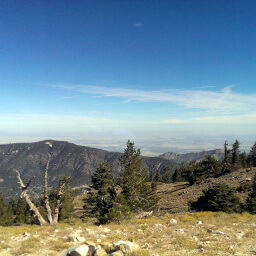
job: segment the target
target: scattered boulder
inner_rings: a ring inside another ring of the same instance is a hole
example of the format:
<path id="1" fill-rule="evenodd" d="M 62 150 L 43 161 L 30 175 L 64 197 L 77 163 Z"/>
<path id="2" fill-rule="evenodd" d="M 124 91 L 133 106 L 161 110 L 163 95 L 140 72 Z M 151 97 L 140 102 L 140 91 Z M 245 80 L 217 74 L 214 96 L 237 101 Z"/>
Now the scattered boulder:
<path id="1" fill-rule="evenodd" d="M 87 256 L 88 250 L 89 252 L 89 246 L 84 244 L 82 245 L 76 245 L 69 248 L 68 249 L 66 255 L 69 256 Z"/>
<path id="2" fill-rule="evenodd" d="M 130 241 L 121 241 L 123 240 L 119 241 L 114 243 L 113 244 L 116 250 L 120 250 L 124 253 L 130 253 L 134 251 L 139 249 L 139 245 Z"/>
<path id="3" fill-rule="evenodd" d="M 120 251 L 116 251 L 110 254 L 110 256 L 124 256 L 123 252 L 119 250 Z"/>
<path id="4" fill-rule="evenodd" d="M 106 251 L 99 245 L 98 245 L 95 250 L 93 254 L 95 256 L 107 256 L 108 255 Z"/>

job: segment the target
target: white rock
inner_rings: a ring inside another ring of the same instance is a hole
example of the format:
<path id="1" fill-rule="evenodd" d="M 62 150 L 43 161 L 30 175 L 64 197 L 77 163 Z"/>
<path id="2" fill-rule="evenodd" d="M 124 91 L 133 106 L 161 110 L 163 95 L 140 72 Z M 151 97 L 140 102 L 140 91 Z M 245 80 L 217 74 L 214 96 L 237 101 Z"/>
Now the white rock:
<path id="1" fill-rule="evenodd" d="M 134 251 L 134 250 L 138 250 L 139 249 L 139 245 L 135 243 L 128 241 L 121 241 L 123 240 L 113 243 L 114 247 L 118 250 L 120 250 L 124 253 L 130 253 Z"/>
<path id="2" fill-rule="evenodd" d="M 200 221 L 196 224 L 198 225 L 202 225 L 203 224 L 202 221 Z"/>
<path id="3" fill-rule="evenodd" d="M 170 221 L 170 224 L 176 225 L 178 223 L 177 220 L 172 218 Z"/>
<path id="4" fill-rule="evenodd" d="M 103 230 L 105 233 L 109 233 L 111 230 L 108 228 L 104 228 Z"/>
<path id="5" fill-rule="evenodd" d="M 225 235 L 225 233 L 221 231 L 217 230 L 213 233 L 218 234 Z"/>
<path id="6" fill-rule="evenodd" d="M 69 248 L 68 248 L 67 252 L 67 256 L 86 256 L 89 250 L 89 246 L 88 246 L 84 244 L 82 245 L 76 245 Z"/>
<path id="7" fill-rule="evenodd" d="M 118 250 L 120 251 L 116 251 L 110 254 L 110 256 L 123 256 L 124 255 L 122 251 Z"/>
<path id="8" fill-rule="evenodd" d="M 97 256 L 107 256 L 107 254 L 105 250 L 100 246 L 97 246 L 95 252 L 94 250 L 94 254 L 92 255 Z"/>

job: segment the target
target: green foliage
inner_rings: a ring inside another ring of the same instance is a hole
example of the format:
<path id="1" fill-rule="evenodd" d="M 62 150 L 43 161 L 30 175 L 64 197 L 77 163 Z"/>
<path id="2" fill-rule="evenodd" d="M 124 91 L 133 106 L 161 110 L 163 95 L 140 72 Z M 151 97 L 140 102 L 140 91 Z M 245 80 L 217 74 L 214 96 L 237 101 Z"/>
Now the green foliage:
<path id="1" fill-rule="evenodd" d="M 12 213 L 11 209 L 5 199 L 3 194 L 1 192 L 0 195 L 0 225 L 3 226 L 7 226 L 11 224 L 12 222 Z"/>
<path id="2" fill-rule="evenodd" d="M 255 174 L 253 181 L 250 194 L 249 195 L 246 201 L 246 208 L 250 213 L 255 214 L 256 214 L 256 176 Z"/>
<path id="3" fill-rule="evenodd" d="M 251 150 L 248 156 L 248 161 L 251 166 L 256 167 L 256 142 L 255 142 L 251 149 Z"/>
<path id="4" fill-rule="evenodd" d="M 237 139 L 232 146 L 232 157 L 231 161 L 234 168 L 234 169 L 238 169 L 241 165 L 240 150 L 240 143 Z"/>
<path id="5" fill-rule="evenodd" d="M 86 216 L 96 216 L 100 223 L 105 223 L 111 220 L 110 214 L 110 210 L 115 206 L 115 202 L 116 196 L 115 185 L 112 172 L 108 166 L 106 162 L 101 162 L 100 165 L 92 177 L 92 186 L 98 193 L 93 192 L 89 193 L 86 203 L 84 207 L 86 211 Z"/>
<path id="6" fill-rule="evenodd" d="M 180 168 L 176 169 L 174 173 L 172 178 L 173 182 L 180 182 L 189 180 L 187 178 L 187 169 L 184 165 L 183 163 Z"/>
<path id="7" fill-rule="evenodd" d="M 69 218 L 73 216 L 74 214 L 74 206 L 73 204 L 74 198 L 77 194 L 77 191 L 71 190 L 70 187 L 70 177 L 66 176 L 64 176 L 60 181 L 58 187 L 53 189 L 49 194 L 49 198 L 51 209 L 54 209 L 58 198 L 58 194 L 61 186 L 65 183 L 65 185 L 60 207 L 59 212 L 58 220 L 64 220 Z M 44 203 L 42 200 L 42 205 L 43 207 Z"/>
<path id="8" fill-rule="evenodd" d="M 160 177 L 159 181 L 160 181 L 164 183 L 172 183 L 173 179 L 173 173 L 170 167 L 168 166 L 166 166 L 160 175 Z"/>
<path id="9" fill-rule="evenodd" d="M 109 210 L 109 221 L 114 221 L 118 222 L 121 220 L 128 218 L 130 214 L 131 209 L 130 208 L 127 204 L 127 203 L 123 194 L 118 194 L 120 195 L 117 195 L 114 206 L 110 209 Z"/>
<path id="10" fill-rule="evenodd" d="M 214 185 L 205 190 L 203 190 L 203 196 L 199 197 L 197 201 L 193 202 L 191 202 L 191 208 L 192 210 L 203 211 L 221 211 L 230 213 L 231 212 L 239 212 L 240 210 L 240 203 L 239 199 L 235 194 L 234 189 L 231 188 L 227 185 L 223 183 L 218 183 Z"/>
<path id="11" fill-rule="evenodd" d="M 24 198 L 19 198 L 17 201 L 15 200 L 14 199 L 10 201 L 10 205 L 11 205 L 14 216 L 14 224 L 34 224 L 36 223 L 36 219 L 33 215 L 33 213 L 34 212 L 30 211 L 29 207 Z"/>
<path id="12" fill-rule="evenodd" d="M 155 194 L 155 187 L 150 185 L 148 182 L 148 174 L 145 168 L 141 168 L 140 150 L 135 148 L 133 143 L 128 140 L 126 150 L 125 148 L 124 153 L 120 158 L 121 170 L 119 178 L 119 184 L 122 189 L 122 193 L 126 200 L 127 204 L 130 208 L 134 212 L 143 210 L 144 211 L 152 210 L 156 208 L 156 204 L 157 202 Z"/>

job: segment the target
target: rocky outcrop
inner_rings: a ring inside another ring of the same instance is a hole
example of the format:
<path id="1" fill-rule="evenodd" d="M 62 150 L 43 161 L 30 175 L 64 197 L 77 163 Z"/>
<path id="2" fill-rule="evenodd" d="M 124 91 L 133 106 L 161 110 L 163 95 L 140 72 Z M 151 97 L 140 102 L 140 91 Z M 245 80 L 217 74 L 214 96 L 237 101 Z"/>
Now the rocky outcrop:
<path id="1" fill-rule="evenodd" d="M 109 256 L 107 255 L 114 256 L 124 256 L 129 254 L 139 249 L 139 245 L 133 242 L 129 241 L 119 241 L 112 244 L 110 243 L 109 242 L 107 246 L 106 243 L 105 243 L 97 245 L 88 243 L 88 242 L 84 244 L 80 245 L 76 245 L 68 248 L 68 249 L 61 252 L 60 256 Z"/>

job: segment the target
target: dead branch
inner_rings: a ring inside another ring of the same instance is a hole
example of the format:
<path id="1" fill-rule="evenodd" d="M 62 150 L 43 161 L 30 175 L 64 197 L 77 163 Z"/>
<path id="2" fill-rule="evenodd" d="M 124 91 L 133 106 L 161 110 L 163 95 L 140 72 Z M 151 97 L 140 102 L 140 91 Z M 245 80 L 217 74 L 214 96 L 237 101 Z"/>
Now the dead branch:
<path id="1" fill-rule="evenodd" d="M 45 225 L 47 224 L 36 207 L 30 199 L 30 198 L 26 191 L 27 188 L 30 184 L 33 178 L 28 182 L 27 186 L 25 186 L 20 176 L 20 174 L 18 170 L 15 170 L 17 174 L 17 177 L 21 186 L 22 194 L 21 192 L 21 197 L 23 197 L 26 201 L 29 206 L 30 210 L 33 211 L 34 214 L 37 219 L 38 220 L 40 225 Z"/>

